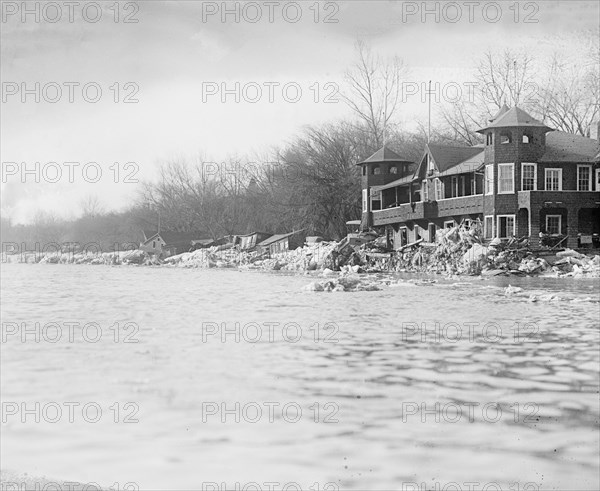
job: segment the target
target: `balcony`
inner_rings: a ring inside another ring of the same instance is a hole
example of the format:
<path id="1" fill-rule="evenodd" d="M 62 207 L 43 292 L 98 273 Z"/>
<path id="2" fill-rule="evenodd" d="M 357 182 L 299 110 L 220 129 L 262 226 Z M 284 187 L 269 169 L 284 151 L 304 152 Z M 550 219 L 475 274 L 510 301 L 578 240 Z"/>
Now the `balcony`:
<path id="1" fill-rule="evenodd" d="M 402 204 L 398 206 L 381 210 L 373 210 L 373 226 L 379 226 L 423 218 L 424 202 L 415 202 L 411 205 L 410 203 Z"/>
<path id="2" fill-rule="evenodd" d="M 519 208 L 526 208 L 531 210 L 533 208 L 540 208 L 545 206 L 550 207 L 561 207 L 574 206 L 579 207 L 592 208 L 600 206 L 600 192 L 596 191 L 582 191 L 567 190 L 563 191 L 518 191 L 518 204 Z"/>
<path id="3" fill-rule="evenodd" d="M 402 204 L 396 207 L 373 211 L 373 226 L 379 226 L 412 220 L 440 218 L 460 215 L 482 213 L 482 201 L 483 195 L 472 195 L 462 197 L 443 199 L 438 201 L 416 202 L 412 204 Z"/>
<path id="4" fill-rule="evenodd" d="M 468 196 L 464 196 L 460 197 L 443 199 L 436 202 L 437 206 L 437 217 L 446 217 L 458 215 L 463 215 L 481 213 L 482 211 L 482 203 L 483 195 L 472 195 Z"/>

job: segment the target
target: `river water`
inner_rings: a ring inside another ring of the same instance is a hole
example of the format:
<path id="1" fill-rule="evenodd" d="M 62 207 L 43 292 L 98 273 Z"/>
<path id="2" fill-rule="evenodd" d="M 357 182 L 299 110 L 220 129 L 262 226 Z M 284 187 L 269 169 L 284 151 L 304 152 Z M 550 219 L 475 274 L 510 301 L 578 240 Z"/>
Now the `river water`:
<path id="1" fill-rule="evenodd" d="M 1 388 L 3 414 L 1 448 L 3 469 L 66 481 L 93 482 L 122 489 L 126 483 L 143 490 L 232 489 L 418 489 L 599 489 L 599 279 L 511 278 L 409 281 L 406 276 L 379 291 L 318 293 L 302 291 L 309 277 L 227 270 L 192 270 L 172 268 L 2 264 L 2 309 Z M 505 296 L 508 283 L 524 291 Z"/>

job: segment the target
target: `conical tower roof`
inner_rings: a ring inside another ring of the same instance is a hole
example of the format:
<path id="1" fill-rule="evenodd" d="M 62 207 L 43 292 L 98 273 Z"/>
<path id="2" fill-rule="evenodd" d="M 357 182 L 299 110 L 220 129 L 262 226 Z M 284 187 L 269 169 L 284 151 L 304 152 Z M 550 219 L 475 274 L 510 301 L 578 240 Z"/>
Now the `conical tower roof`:
<path id="1" fill-rule="evenodd" d="M 406 158 L 402 157 L 384 145 L 382 148 L 377 151 L 368 158 L 356 165 L 360 165 L 370 163 L 395 162 L 401 162 L 412 163 L 413 161 Z"/>
<path id="2" fill-rule="evenodd" d="M 488 121 L 491 123 L 495 121 L 504 114 L 509 111 L 509 107 L 505 104 L 503 104 L 503 105 L 495 115 L 490 119 Z"/>
<path id="3" fill-rule="evenodd" d="M 552 129 L 543 123 L 534 118 L 523 110 L 515 106 L 515 107 L 509 109 L 498 117 L 498 114 L 491 123 L 487 127 L 477 130 L 477 132 L 482 133 L 487 129 L 496 128 L 519 127 L 536 127 L 545 129 L 547 131 L 552 131 Z M 502 111 L 503 107 L 499 113 Z"/>

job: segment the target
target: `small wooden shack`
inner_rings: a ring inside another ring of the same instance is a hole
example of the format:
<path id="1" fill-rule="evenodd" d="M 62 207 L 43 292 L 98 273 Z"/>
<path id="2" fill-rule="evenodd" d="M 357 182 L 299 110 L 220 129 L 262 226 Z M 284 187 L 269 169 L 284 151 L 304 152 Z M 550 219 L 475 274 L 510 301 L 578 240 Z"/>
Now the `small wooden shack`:
<path id="1" fill-rule="evenodd" d="M 157 232 L 147 231 L 143 231 L 144 235 L 144 240 L 140 245 L 140 249 L 150 254 L 156 254 L 163 257 L 179 254 L 190 251 L 194 248 L 193 243 L 205 238 L 206 234 L 202 232 L 183 232 L 163 231 Z"/>
<path id="2" fill-rule="evenodd" d="M 304 245 L 306 237 L 305 231 L 301 230 L 284 234 L 276 234 L 261 242 L 257 248 L 261 253 L 268 253 L 271 255 L 295 249 Z"/>
<path id="3" fill-rule="evenodd" d="M 236 242 L 239 246 L 241 251 L 250 251 L 254 249 L 260 243 L 265 240 L 269 238 L 272 234 L 267 233 L 263 232 L 255 232 L 245 235 L 238 236 Z"/>

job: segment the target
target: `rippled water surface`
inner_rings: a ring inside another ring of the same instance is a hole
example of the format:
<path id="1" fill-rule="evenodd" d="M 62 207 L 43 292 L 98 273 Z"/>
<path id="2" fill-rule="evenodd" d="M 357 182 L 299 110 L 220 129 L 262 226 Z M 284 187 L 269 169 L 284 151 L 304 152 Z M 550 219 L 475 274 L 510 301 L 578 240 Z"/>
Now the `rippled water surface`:
<path id="1" fill-rule="evenodd" d="M 303 489 L 333 483 L 343 489 L 408 489 L 416 483 L 424 489 L 467 483 L 495 483 L 508 489 L 599 489 L 599 280 L 517 279 L 513 278 L 440 280 L 436 284 L 400 282 L 378 291 L 347 293 L 310 293 L 301 290 L 310 281 L 308 277 L 222 270 L 190 270 L 162 268 L 2 264 L 2 313 L 1 380 L 2 402 L 52 403 L 96 403 L 104 410 L 98 424 L 84 421 L 79 410 L 70 424 L 66 412 L 57 423 L 3 414 L 1 451 L 3 469 L 102 484 L 134 482 L 142 489 L 202 489 L 202 483 L 220 482 L 230 490 L 237 483 L 298 483 Z M 5 335 L 8 322 L 33 323 L 97 322 L 103 335 L 97 343 L 86 342 L 77 327 L 70 343 L 66 326 L 58 343 Z M 235 421 L 235 415 L 208 415 L 205 409 L 238 403 L 248 409 L 247 418 L 255 418 L 257 405 L 265 410 L 257 422 Z M 114 323 L 136 323 L 138 343 L 114 342 Z M 223 343 L 219 334 L 207 337 L 206 322 L 223 323 L 231 332 Z M 505 297 L 504 288 L 510 283 L 524 291 Z M 445 335 L 435 340 L 435 322 L 446 328 Z M 259 342 L 248 342 L 257 335 L 256 322 L 264 329 Z M 135 406 L 137 423 L 124 423 Z M 298 422 L 292 424 L 297 407 L 303 411 Z M 284 339 L 281 326 L 287 324 L 289 340 Z M 236 321 L 242 337 L 235 343 Z M 266 404 L 273 403 L 273 422 Z M 416 330 L 429 330 L 424 340 Z M 300 327 L 301 340 L 292 342 Z M 292 409 L 282 415 L 283 404 Z M 280 323 L 270 329 L 264 323 Z"/>

